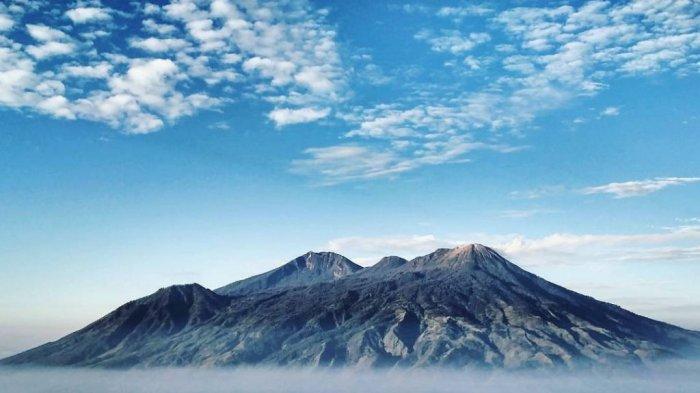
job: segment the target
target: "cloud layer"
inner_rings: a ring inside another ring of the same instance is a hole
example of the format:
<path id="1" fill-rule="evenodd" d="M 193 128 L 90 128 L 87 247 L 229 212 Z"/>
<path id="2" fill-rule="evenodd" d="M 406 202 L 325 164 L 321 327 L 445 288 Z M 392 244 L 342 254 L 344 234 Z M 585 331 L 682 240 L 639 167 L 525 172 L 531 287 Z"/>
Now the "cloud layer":
<path id="1" fill-rule="evenodd" d="M 622 390 L 638 392 L 679 391 L 697 391 L 700 387 L 699 368 L 696 362 L 669 361 L 643 368 L 619 368 L 573 372 L 534 371 L 528 372 L 507 372 L 499 371 L 438 369 L 375 371 L 370 370 L 252 369 L 209 370 L 183 369 L 135 370 L 128 371 L 72 370 L 16 370 L 8 369 L 0 370 L 0 385 L 5 386 L 8 391 L 29 393 L 68 391 L 76 393 L 111 392 L 153 393 L 220 392 L 231 392 L 234 386 L 236 392 L 360 392 L 404 393 L 419 392 L 463 392 L 466 385 L 475 391 L 493 393 L 519 391 L 558 392 L 564 391 L 585 392 L 615 391 Z"/>
<path id="2" fill-rule="evenodd" d="M 404 12 L 423 15 L 426 21 L 450 19 L 453 27 L 440 29 L 418 28 L 414 36 L 418 42 L 426 44 L 426 49 L 441 54 L 445 60 L 444 73 L 457 75 L 450 89 L 444 85 L 426 85 L 400 99 L 371 106 L 360 106 L 348 111 L 343 118 L 353 127 L 344 135 L 371 148 L 372 155 L 392 158 L 383 160 L 384 166 L 367 168 L 344 160 L 318 159 L 317 152 L 326 150 L 310 149 L 306 151 L 307 159 L 301 163 L 331 183 L 344 180 L 377 177 L 429 165 L 464 161 L 474 143 L 505 146 L 497 151 L 506 152 L 517 150 L 509 148 L 540 114 L 559 108 L 575 99 L 595 95 L 616 79 L 670 72 L 680 76 L 698 73 L 700 41 L 697 16 L 700 4 L 686 0 L 611 2 L 593 0 L 577 6 L 517 7 L 498 11 L 478 6 L 433 8 L 412 6 L 403 8 Z M 478 30 L 479 23 L 464 23 L 464 17 L 473 22 L 486 20 L 492 29 Z M 617 116 L 619 107 L 607 107 L 600 116 Z M 328 178 L 336 173 L 343 177 Z M 474 71 L 481 79 L 473 79 Z"/>
<path id="3" fill-rule="evenodd" d="M 324 11 L 313 10 L 304 0 L 232 2 L 228 0 L 197 1 L 191 0 L 175 0 L 162 6 L 149 3 L 142 7 L 130 2 L 128 11 L 111 9 L 99 3 L 61 3 L 63 9 L 48 1 L 32 1 L 29 7 L 24 1 L 14 0 L 0 7 L 0 105 L 18 109 L 26 109 L 63 119 L 85 119 L 106 123 L 115 128 L 132 133 L 152 132 L 184 116 L 189 116 L 203 109 L 217 108 L 235 99 L 256 97 L 273 105 L 269 118 L 280 125 L 318 120 L 342 95 L 343 75 L 335 43 L 335 32 L 324 24 Z M 138 30 L 124 32 L 122 25 L 142 25 Z M 26 20 L 40 20 L 41 23 L 24 24 Z"/>
<path id="4" fill-rule="evenodd" d="M 467 162 L 476 150 L 509 154 L 527 147 L 520 141 L 539 116 L 581 98 L 594 96 L 618 79 L 667 73 L 681 77 L 698 73 L 700 61 L 699 3 L 689 0 L 637 0 L 618 2 L 593 0 L 575 5 L 513 7 L 505 4 L 440 7 L 411 5 L 387 7 L 419 18 L 407 37 L 417 56 L 431 58 L 429 74 L 417 64 L 396 64 L 386 73 L 363 48 L 354 48 L 348 40 L 339 45 L 335 26 L 329 22 L 329 11 L 304 0 L 171 0 L 161 4 L 132 2 L 117 5 L 96 0 L 54 3 L 47 0 L 9 0 L 0 7 L 0 106 L 69 120 L 82 119 L 101 122 L 128 133 L 149 133 L 206 109 L 222 109 L 243 100 L 263 103 L 260 118 L 280 127 L 320 121 L 331 125 L 341 138 L 340 142 L 319 146 L 311 143 L 292 164 L 292 172 L 308 175 L 323 184 L 392 176 L 426 166 Z M 364 83 L 374 86 L 390 85 L 396 93 L 367 97 L 356 90 Z M 610 106 L 600 110 L 600 116 L 619 116 L 620 107 Z"/>
<path id="5" fill-rule="evenodd" d="M 690 224 L 668 228 L 654 232 L 634 234 L 595 234 L 555 233 L 540 237 L 529 237 L 522 234 L 496 234 L 474 233 L 460 236 L 442 237 L 433 234 L 372 237 L 361 236 L 332 239 L 326 244 L 325 248 L 371 264 L 388 254 L 411 258 L 431 252 L 438 248 L 450 248 L 469 243 L 482 243 L 495 248 L 517 263 L 526 266 L 569 264 L 624 262 L 651 262 L 670 263 L 680 261 L 700 262 L 700 225 Z"/>

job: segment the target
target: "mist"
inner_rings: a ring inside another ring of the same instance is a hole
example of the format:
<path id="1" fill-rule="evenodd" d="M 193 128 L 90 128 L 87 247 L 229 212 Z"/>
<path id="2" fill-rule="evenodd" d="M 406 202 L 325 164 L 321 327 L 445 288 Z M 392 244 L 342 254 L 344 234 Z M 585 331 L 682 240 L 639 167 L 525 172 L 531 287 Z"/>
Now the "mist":
<path id="1" fill-rule="evenodd" d="M 160 369 L 124 370 L 0 368 L 0 391 L 7 393 L 128 393 L 225 393 L 253 393 L 301 392 L 310 393 L 333 392 L 380 392 L 384 393 L 437 392 L 587 392 L 614 391 L 637 392 L 700 392 L 700 362 L 676 361 L 657 364 L 652 367 L 577 371 L 502 371 L 426 369 L 380 371 L 353 369 L 280 369 L 252 368 L 228 369 Z"/>

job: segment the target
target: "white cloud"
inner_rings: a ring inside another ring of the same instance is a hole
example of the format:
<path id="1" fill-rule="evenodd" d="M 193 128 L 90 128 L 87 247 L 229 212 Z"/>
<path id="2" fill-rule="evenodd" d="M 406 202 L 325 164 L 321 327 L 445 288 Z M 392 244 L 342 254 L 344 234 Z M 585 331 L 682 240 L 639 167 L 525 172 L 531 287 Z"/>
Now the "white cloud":
<path id="1" fill-rule="evenodd" d="M 31 55 L 37 59 L 45 59 L 51 57 L 65 55 L 69 55 L 75 52 L 75 47 L 72 43 L 58 42 L 48 42 L 43 44 L 35 46 L 35 45 L 27 47 L 26 51 Z"/>
<path id="2" fill-rule="evenodd" d="M 342 99 L 340 93 L 344 86 L 342 70 L 334 39 L 336 33 L 324 24 L 324 13 L 312 11 L 304 1 L 288 3 L 289 9 L 276 2 L 265 2 L 256 6 L 252 3 L 236 4 L 223 0 L 211 2 L 211 7 L 201 7 L 193 1 L 183 1 L 167 5 L 164 9 L 170 19 L 184 23 L 188 33 L 197 43 L 197 49 L 207 56 L 217 57 L 225 64 L 235 64 L 241 61 L 241 69 L 249 79 L 258 82 L 257 95 L 277 106 L 296 106 L 300 114 L 308 111 L 303 108 L 324 107 Z M 284 112 L 274 112 L 276 116 Z"/>
<path id="3" fill-rule="evenodd" d="M 66 12 L 66 16 L 75 24 L 80 24 L 101 21 L 110 20 L 111 16 L 108 10 L 103 8 L 93 7 L 77 7 Z"/>
<path id="4" fill-rule="evenodd" d="M 513 199 L 527 199 L 532 200 L 561 194 L 566 192 L 566 188 L 561 185 L 550 185 L 537 188 L 526 190 L 521 190 L 513 191 L 509 193 L 509 197 Z"/>
<path id="5" fill-rule="evenodd" d="M 540 52 L 560 51 L 568 45 L 579 44 L 585 49 L 573 64 L 574 69 L 587 73 L 596 66 L 615 72 L 620 71 L 629 73 L 661 71 L 665 69 L 675 69 L 692 64 L 693 54 L 699 33 L 693 16 L 699 6 L 686 1 L 651 4 L 643 0 L 624 3 L 613 3 L 598 1 L 590 1 L 577 8 L 568 5 L 554 8 L 517 8 L 503 12 L 497 19 L 505 26 L 506 31 L 522 41 L 520 45 L 524 48 Z M 527 53 L 535 59 L 543 56 Z M 596 78 L 591 74 L 587 79 Z"/>
<path id="6" fill-rule="evenodd" d="M 538 238 L 530 239 L 520 235 L 515 236 L 510 240 L 502 241 L 497 247 L 507 254 L 518 258 L 531 264 L 562 263 L 583 263 L 592 261 L 605 262 L 634 261 L 655 261 L 666 262 L 691 259 L 700 239 L 700 226 L 681 226 L 661 232 L 634 234 L 580 234 L 558 233 Z"/>
<path id="7" fill-rule="evenodd" d="M 321 185 L 331 185 L 343 182 L 362 179 L 370 179 L 395 175 L 404 172 L 426 165 L 435 165 L 451 162 L 468 162 L 459 158 L 466 153 L 477 150 L 488 150 L 504 153 L 510 153 L 522 149 L 522 147 L 475 142 L 461 137 L 454 137 L 450 139 L 427 142 L 417 148 L 410 141 L 400 140 L 393 140 L 388 148 L 375 148 L 351 144 L 344 144 L 320 148 L 313 148 L 307 149 L 303 152 L 308 158 L 293 160 L 291 169 L 294 173 L 319 176 Z M 413 152 L 409 157 L 402 153 L 407 150 Z"/>
<path id="8" fill-rule="evenodd" d="M 373 178 L 392 175 L 428 165 L 469 162 L 465 154 L 479 150 L 484 150 L 502 153 L 511 153 L 519 151 L 527 147 L 504 143 L 479 141 L 474 137 L 475 133 L 485 128 L 497 129 L 518 122 L 521 116 L 530 116 L 527 111 L 508 113 L 487 109 L 493 106 L 492 100 L 501 100 L 496 94 L 481 94 L 454 100 L 450 105 L 418 106 L 408 109 L 404 109 L 384 104 L 373 108 L 358 108 L 352 112 L 339 115 L 342 119 L 358 126 L 346 133 L 345 138 L 360 138 L 364 140 L 379 140 L 382 146 L 367 148 L 374 155 L 380 155 L 383 159 L 379 161 L 386 165 L 380 170 L 373 166 L 367 168 L 367 172 L 362 173 L 364 166 L 341 158 L 338 163 L 331 160 L 316 160 L 311 158 L 305 162 L 309 174 L 313 174 L 313 167 L 317 168 L 317 174 L 324 178 L 323 182 L 332 184 L 342 181 Z M 345 176 L 329 179 L 327 174 L 341 171 Z M 343 164 L 349 166 L 346 171 L 340 170 Z"/>
<path id="9" fill-rule="evenodd" d="M 222 56 L 222 62 L 226 64 L 233 64 L 240 63 L 242 59 L 241 55 L 237 53 L 227 53 Z"/>
<path id="10" fill-rule="evenodd" d="M 409 14 L 420 13 L 426 13 L 430 11 L 430 8 L 427 6 L 419 4 L 406 3 L 406 4 L 401 5 L 400 8 L 396 6 L 392 5 L 390 5 L 390 7 L 396 9 L 400 9 L 404 12 Z"/>
<path id="11" fill-rule="evenodd" d="M 478 70 L 482 68 L 482 61 L 473 56 L 467 56 L 463 59 L 462 63 L 467 66 L 470 70 Z"/>
<path id="12" fill-rule="evenodd" d="M 10 48 L 0 47 L 0 80 L 0 104 L 14 108 L 18 108 L 36 102 L 39 94 L 32 90 L 39 83 L 39 79 L 34 72 L 34 61 L 27 56 L 16 52 Z"/>
<path id="13" fill-rule="evenodd" d="M 581 190 L 582 194 L 612 194 L 616 199 L 647 195 L 661 190 L 668 187 L 682 185 L 692 183 L 699 182 L 700 178 L 696 177 L 666 177 L 664 178 L 657 178 L 644 180 L 623 182 L 615 182 L 599 186 L 588 187 Z"/>
<path id="14" fill-rule="evenodd" d="M 307 108 L 292 109 L 286 108 L 277 108 L 270 112 L 268 116 L 271 120 L 275 122 L 276 126 L 280 127 L 293 124 L 306 123 L 313 122 L 326 117 L 330 114 L 330 108 L 315 108 L 309 107 Z"/>
<path id="15" fill-rule="evenodd" d="M 554 211 L 550 209 L 538 209 L 535 208 L 531 209 L 510 209 L 501 211 L 499 215 L 503 218 L 516 219 L 529 218 L 540 214 L 553 213 Z"/>
<path id="16" fill-rule="evenodd" d="M 257 73 L 264 78 L 267 78 L 271 80 L 273 86 L 282 86 L 290 84 L 294 80 L 293 75 L 296 70 L 296 65 L 290 61 L 277 61 L 267 58 L 262 58 L 257 56 L 246 60 L 243 64 L 243 70 L 249 73 Z"/>
<path id="17" fill-rule="evenodd" d="M 104 61 L 95 64 L 87 65 L 75 65 L 67 64 L 63 66 L 63 72 L 67 75 L 73 77 L 85 78 L 106 79 L 110 76 L 113 66 L 109 63 Z"/>
<path id="18" fill-rule="evenodd" d="M 330 251 L 336 252 L 350 256 L 356 259 L 362 259 L 369 260 L 371 264 L 377 263 L 379 259 L 385 256 L 395 255 L 409 258 L 433 251 L 438 248 L 448 248 L 460 245 L 452 241 L 438 239 L 435 235 L 430 234 L 428 235 L 388 236 L 384 237 L 348 237 L 332 239 L 328 241 L 324 248 Z"/>
<path id="19" fill-rule="evenodd" d="M 149 132 L 162 126 L 164 120 L 173 120 L 190 115 L 200 108 L 219 105 L 219 100 L 200 93 L 186 95 L 180 92 L 177 88 L 178 83 L 186 77 L 181 71 L 176 63 L 168 59 L 149 59 L 147 60 L 136 60 L 131 63 L 126 73 L 122 75 L 113 75 L 108 81 L 109 90 L 94 92 L 89 98 L 77 101 L 77 111 L 87 118 L 104 121 L 117 126 L 125 127 L 130 130 L 137 133 Z"/>
<path id="20" fill-rule="evenodd" d="M 60 95 L 55 95 L 40 101 L 37 105 L 40 111 L 44 112 L 58 118 L 75 119 L 76 117 L 71 108 L 68 100 L 64 96 Z"/>
<path id="21" fill-rule="evenodd" d="M 292 392 L 321 393 L 332 389 L 345 392 L 384 393 L 410 392 L 453 392 L 466 385 L 473 391 L 488 393 L 501 393 L 527 390 L 556 392 L 569 391 L 575 386 L 577 391 L 598 392 L 627 391 L 644 393 L 676 391 L 695 392 L 700 381 L 697 359 L 668 359 L 636 367 L 614 364 L 604 367 L 580 368 L 563 372 L 537 372 L 533 370 L 514 372 L 468 366 L 459 369 L 445 367 L 385 370 L 368 368 L 359 370 L 350 367 L 327 369 L 305 369 L 301 371 L 288 367 L 261 367 L 179 369 L 155 368 L 143 370 L 126 370 L 56 369 L 47 370 L 27 368 L 0 370 L 5 390 L 12 392 L 24 391 L 28 385 L 35 391 L 67 392 L 72 391 L 98 392 L 117 385 L 121 391 L 136 393 L 162 393 L 223 392 L 236 385 L 236 391 L 242 393 L 260 392 L 277 393 Z M 13 340 L 21 329 L 9 324 L 2 344 L 14 350 L 7 355 L 26 349 Z M 666 302 L 656 302 L 655 306 L 671 306 L 677 310 L 673 315 L 687 314 L 697 316 L 696 302 L 682 303 L 683 307 Z M 535 343 L 540 342 L 529 328 L 527 335 L 522 337 Z M 451 333 L 460 328 L 451 328 L 452 319 L 448 319 L 442 326 Z"/>
<path id="22" fill-rule="evenodd" d="M 208 126 L 209 129 L 224 131 L 230 130 L 232 128 L 231 127 L 228 123 L 223 121 L 218 121 L 220 122 L 213 123 Z"/>
<path id="23" fill-rule="evenodd" d="M 617 107 L 612 107 L 612 106 L 604 109 L 601 113 L 602 116 L 618 116 L 620 112 L 619 108 Z"/>
<path id="24" fill-rule="evenodd" d="M 294 160 L 292 164 L 292 172 L 302 174 L 313 174 L 320 173 L 322 185 L 330 185 L 345 181 L 363 178 L 374 178 L 402 172 L 411 169 L 410 163 L 404 162 L 391 151 L 383 151 L 355 145 L 340 145 L 322 148 L 308 148 L 304 152 L 309 158 Z"/>
<path id="25" fill-rule="evenodd" d="M 446 30 L 439 33 L 435 33 L 429 30 L 420 30 L 414 37 L 418 40 L 429 42 L 433 51 L 440 52 L 449 52 L 453 54 L 460 54 L 471 50 L 477 46 L 491 40 L 490 34 L 480 32 L 474 32 L 466 34 L 456 30 Z"/>
<path id="26" fill-rule="evenodd" d="M 268 115 L 278 126 L 317 120 L 328 116 L 333 105 L 343 100 L 344 73 L 335 43 L 335 31 L 325 23 L 326 11 L 316 10 L 303 0 L 281 3 L 273 1 L 249 2 L 174 0 L 163 5 L 127 3 L 119 11 L 100 6 L 99 2 L 58 3 L 49 5 L 47 1 L 38 1 L 11 9 L 12 16 L 0 5 L 0 104 L 17 108 L 24 108 L 57 117 L 87 119 L 106 123 L 125 132 L 152 132 L 166 124 L 203 109 L 214 108 L 242 97 L 266 101 L 275 110 Z M 123 40 L 112 40 L 109 46 L 93 44 L 92 40 L 112 34 L 120 25 L 141 24 L 144 32 L 139 36 L 120 29 Z M 51 95 L 37 88 L 43 83 L 57 81 L 65 86 L 64 93 Z M 75 24 L 99 23 L 84 27 L 63 26 L 54 19 L 63 14 Z M 28 36 L 8 36 L 5 32 L 19 25 L 25 25 Z M 140 59 L 131 48 L 142 50 Z"/>
<path id="27" fill-rule="evenodd" d="M 37 45 L 31 45 L 26 47 L 26 52 L 35 58 L 40 60 L 56 56 L 67 55 L 72 54 L 77 50 L 71 39 L 65 32 L 45 25 L 37 24 L 27 24 L 26 29 L 28 33 L 34 40 L 40 43 Z"/>
<path id="28" fill-rule="evenodd" d="M 162 35 L 170 35 L 178 32 L 178 28 L 172 24 L 159 23 L 153 19 L 146 19 L 142 22 L 145 31 Z"/>
<path id="29" fill-rule="evenodd" d="M 236 2 L 225 0 L 173 0 L 162 5 L 127 3 L 119 11 L 100 6 L 100 2 L 57 3 L 48 8 L 46 0 L 25 4 L 24 9 L 0 10 L 0 45 L 14 57 L 7 64 L 22 64 L 18 69 L 5 69 L 3 104 L 45 112 L 38 104 L 50 98 L 32 89 L 42 81 L 57 79 L 67 87 L 63 96 L 78 118 L 88 118 L 119 127 L 142 122 L 151 128 L 199 110 L 244 98 L 265 100 L 271 109 L 267 116 L 279 125 L 324 118 L 318 111 L 328 110 L 348 122 L 347 136 L 349 144 L 367 143 L 371 151 L 387 153 L 403 168 L 469 160 L 465 154 L 477 148 L 511 152 L 513 141 L 504 138 L 523 133 L 534 118 L 544 111 L 555 109 L 578 97 L 594 95 L 614 76 L 671 71 L 685 73 L 697 71 L 698 56 L 697 5 L 687 1 L 656 3 L 638 0 L 627 3 L 586 2 L 579 6 L 516 7 L 497 14 L 484 6 L 413 7 L 445 18 L 488 17 L 493 26 L 487 33 L 473 28 L 474 24 L 460 23 L 420 31 L 415 35 L 459 70 L 466 76 L 478 74 L 484 83 L 470 84 L 471 80 L 449 86 L 415 87 L 413 92 L 387 104 L 373 102 L 364 108 L 342 107 L 353 96 L 348 90 L 347 76 L 336 43 L 336 31 L 327 22 L 327 10 L 316 8 L 302 0 L 281 3 L 276 1 Z M 112 92 L 113 82 L 124 76 L 138 59 L 122 41 L 146 52 L 135 54 L 171 60 L 178 67 L 163 101 L 176 107 L 169 111 L 131 93 Z M 93 44 L 91 40 L 113 33 L 117 24 L 143 25 L 143 32 L 114 41 L 109 47 Z M 91 98 L 94 106 L 122 101 L 127 107 L 115 118 L 87 112 Z M 115 22 L 85 26 L 63 26 L 55 21 L 62 14 L 76 23 L 111 20 Z M 30 39 L 3 32 L 26 25 Z M 401 79 L 375 72 L 377 85 Z M 45 72 L 49 62 L 56 62 L 54 72 Z M 489 51 L 489 56 L 469 52 L 476 49 Z M 90 68 L 105 61 L 112 67 Z M 493 68 L 497 77 L 486 75 Z M 419 86 L 410 80 L 405 86 Z"/>
<path id="30" fill-rule="evenodd" d="M 700 9 L 700 5 L 685 1 L 656 3 L 639 0 L 623 3 L 590 1 L 577 6 L 517 7 L 501 11 L 490 20 L 495 29 L 488 34 L 474 30 L 473 24 L 459 24 L 460 29 L 424 29 L 415 34 L 416 39 L 428 43 L 431 49 L 454 57 L 446 63 L 468 78 L 463 81 L 454 80 L 454 87 L 435 84 L 429 85 L 393 102 L 352 109 L 339 116 L 352 127 L 345 137 L 370 142 L 374 151 L 382 151 L 411 169 L 426 165 L 464 161 L 470 149 L 462 149 L 460 154 L 444 154 L 448 152 L 459 152 L 464 143 L 512 144 L 492 142 L 524 134 L 538 115 L 559 108 L 576 99 L 594 95 L 606 87 L 610 80 L 636 73 L 675 72 L 680 74 L 698 71 L 700 34 L 695 16 Z M 485 83 L 479 83 L 468 77 L 487 64 L 465 53 L 476 48 L 487 50 L 492 41 L 495 50 L 489 52 L 488 67 L 502 67 L 495 73 L 485 75 Z M 448 7 L 439 11 L 440 16 L 458 16 L 462 10 Z M 612 116 L 619 113 L 619 107 L 609 107 L 601 115 Z M 435 153 L 432 159 L 421 160 L 421 155 L 432 149 Z M 348 162 L 355 170 L 360 168 Z M 457 147 L 447 150 L 450 145 Z"/>
<path id="31" fill-rule="evenodd" d="M 67 34 L 62 31 L 45 25 L 33 24 L 27 24 L 26 27 L 28 34 L 34 39 L 38 41 L 45 42 L 64 40 L 69 38 Z"/>
<path id="32" fill-rule="evenodd" d="M 141 49 L 145 51 L 157 53 L 164 52 L 168 52 L 181 50 L 189 45 L 188 41 L 183 39 L 169 38 L 162 38 L 151 37 L 143 39 L 134 39 L 130 40 L 130 46 Z"/>
<path id="33" fill-rule="evenodd" d="M 490 14 L 494 11 L 493 10 L 483 5 L 467 5 L 469 6 L 451 7 L 442 7 L 437 11 L 436 15 L 442 17 L 448 17 L 460 20 L 463 18 L 470 16 L 482 16 Z"/>
<path id="34" fill-rule="evenodd" d="M 13 19 L 8 15 L 4 13 L 0 9 L 0 31 L 8 31 L 12 29 L 14 27 L 15 23 Z"/>
<path id="35" fill-rule="evenodd" d="M 495 234 L 475 233 L 462 236 L 442 237 L 431 234 L 369 237 L 365 236 L 347 237 L 329 240 L 324 248 L 350 257 L 375 263 L 379 258 L 389 255 L 397 255 L 408 259 L 431 252 L 438 248 L 450 248 L 469 243 L 481 243 L 496 249 L 514 262 L 526 266 L 636 262 L 700 262 L 700 226 L 691 226 L 673 227 L 657 232 L 634 234 L 588 234 L 556 233 L 536 238 L 530 238 L 520 234 Z"/>

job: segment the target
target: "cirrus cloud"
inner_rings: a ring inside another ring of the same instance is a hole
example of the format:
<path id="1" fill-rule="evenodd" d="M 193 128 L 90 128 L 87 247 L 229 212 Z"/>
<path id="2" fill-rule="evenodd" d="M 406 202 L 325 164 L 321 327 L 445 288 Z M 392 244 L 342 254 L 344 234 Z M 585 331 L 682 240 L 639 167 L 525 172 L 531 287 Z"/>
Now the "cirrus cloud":
<path id="1" fill-rule="evenodd" d="M 634 197 L 646 195 L 662 190 L 668 187 L 700 182 L 700 177 L 659 177 L 657 178 L 644 180 L 621 182 L 615 182 L 598 186 L 588 187 L 581 190 L 582 193 L 587 195 L 594 194 L 611 194 L 614 198 L 618 199 Z"/>

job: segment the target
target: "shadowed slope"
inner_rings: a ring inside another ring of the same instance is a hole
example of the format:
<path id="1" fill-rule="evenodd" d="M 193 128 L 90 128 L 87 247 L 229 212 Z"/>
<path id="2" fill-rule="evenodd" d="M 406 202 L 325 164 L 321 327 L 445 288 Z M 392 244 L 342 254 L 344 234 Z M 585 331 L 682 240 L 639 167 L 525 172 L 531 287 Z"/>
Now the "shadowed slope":
<path id="1" fill-rule="evenodd" d="M 55 342 L 48 343 L 36 348 L 3 360 L 3 362 L 13 364 L 31 363 L 40 358 L 43 365 L 79 365 L 128 366 L 139 363 L 141 359 L 158 351 L 151 350 L 155 344 L 178 334 L 206 323 L 229 304 L 230 298 L 218 295 L 196 283 L 187 285 L 177 285 L 160 289 L 152 295 L 127 303 L 94 323 Z M 178 364 L 176 359 L 173 365 Z"/>

